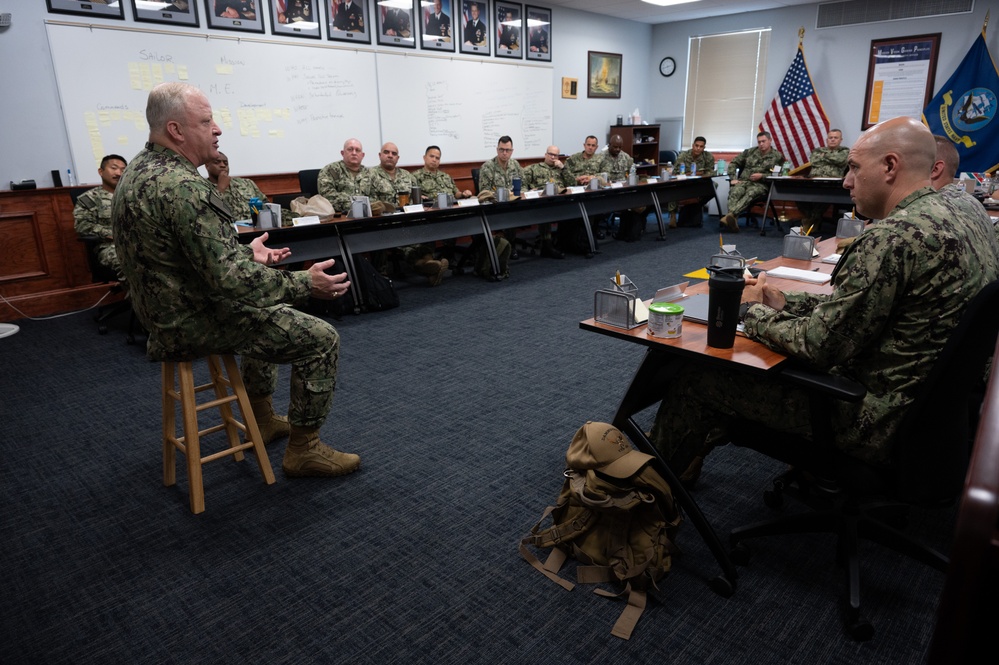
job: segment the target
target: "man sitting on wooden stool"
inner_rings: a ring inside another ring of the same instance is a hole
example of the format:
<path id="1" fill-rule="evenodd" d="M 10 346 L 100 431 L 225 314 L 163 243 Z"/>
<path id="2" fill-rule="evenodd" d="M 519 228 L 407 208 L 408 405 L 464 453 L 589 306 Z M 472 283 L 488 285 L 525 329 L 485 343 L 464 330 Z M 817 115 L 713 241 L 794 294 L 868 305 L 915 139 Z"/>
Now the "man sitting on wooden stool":
<path id="1" fill-rule="evenodd" d="M 361 464 L 358 455 L 337 451 L 320 442 L 319 432 L 328 415 L 335 387 L 340 343 L 338 332 L 326 321 L 304 313 L 291 305 L 304 305 L 310 295 L 325 299 L 340 299 L 350 286 L 345 273 L 330 275 L 325 272 L 336 262 L 332 259 L 315 264 L 306 271 L 287 271 L 270 268 L 290 257 L 290 250 L 266 248 L 266 231 L 247 246 L 239 244 L 233 224 L 236 219 L 214 186 L 197 171 L 199 166 L 218 159 L 218 138 L 221 134 L 206 96 L 197 88 L 177 81 L 154 86 L 147 99 L 146 118 L 150 129 L 149 140 L 122 178 L 112 205 L 112 224 L 117 249 L 130 287 L 136 314 L 148 332 L 147 353 L 152 360 L 184 361 L 212 354 L 241 354 L 242 375 L 264 442 L 290 436 L 282 465 L 287 476 L 339 476 L 355 472 Z M 274 414 L 271 395 L 277 386 L 277 363 L 291 363 L 291 397 L 287 420 Z"/>

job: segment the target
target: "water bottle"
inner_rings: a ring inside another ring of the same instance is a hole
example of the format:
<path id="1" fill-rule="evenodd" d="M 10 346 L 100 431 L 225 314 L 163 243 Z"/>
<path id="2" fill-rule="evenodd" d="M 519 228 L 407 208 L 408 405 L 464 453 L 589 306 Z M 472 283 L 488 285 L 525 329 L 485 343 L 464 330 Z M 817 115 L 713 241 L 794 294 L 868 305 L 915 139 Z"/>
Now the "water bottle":
<path id="1" fill-rule="evenodd" d="M 629 168 L 628 182 L 629 186 L 637 185 L 637 169 L 634 164 Z"/>
<path id="2" fill-rule="evenodd" d="M 789 161 L 785 161 L 782 167 L 781 175 L 784 176 L 788 176 L 790 171 L 790 163 Z"/>
<path id="3" fill-rule="evenodd" d="M 681 176 L 685 176 L 686 168 L 685 164 L 681 163 L 679 166 L 679 175 Z"/>
<path id="4" fill-rule="evenodd" d="M 696 163 L 691 164 L 691 169 L 690 176 L 692 177 L 696 177 L 697 173 L 697 167 Z"/>
<path id="5" fill-rule="evenodd" d="M 67 170 L 67 182 L 68 186 L 74 187 L 78 185 L 78 183 L 71 169 L 69 167 Z"/>
<path id="6" fill-rule="evenodd" d="M 673 171 L 673 164 L 670 160 L 667 164 L 663 172 L 663 179 L 668 180 L 672 177 Z"/>

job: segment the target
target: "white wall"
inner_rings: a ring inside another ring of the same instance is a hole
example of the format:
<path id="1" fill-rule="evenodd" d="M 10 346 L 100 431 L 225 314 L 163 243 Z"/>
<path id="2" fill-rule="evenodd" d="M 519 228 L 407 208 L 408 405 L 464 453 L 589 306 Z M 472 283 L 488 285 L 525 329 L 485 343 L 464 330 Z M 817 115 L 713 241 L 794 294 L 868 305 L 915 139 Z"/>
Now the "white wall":
<path id="1" fill-rule="evenodd" d="M 851 145 L 862 132 L 861 128 L 871 40 L 942 33 L 933 94 L 949 78 L 981 31 L 987 9 L 992 8 L 992 29 L 987 32 L 987 43 L 994 57 L 999 51 L 999 30 L 995 29 L 995 20 L 999 15 L 999 3 L 995 0 L 979 0 L 970 14 L 874 23 L 835 28 L 815 29 L 818 5 L 807 5 L 700 20 L 654 26 L 649 68 L 650 94 L 654 117 L 683 116 L 689 37 L 768 27 L 772 29 L 764 95 L 765 105 L 772 100 L 796 52 L 799 27 L 805 27 L 804 55 L 817 92 L 832 126 L 842 128 L 844 135 L 844 145 Z M 661 59 L 668 55 L 676 60 L 678 73 L 666 79 L 654 71 Z M 747 147 L 754 143 L 753 137 L 747 137 Z M 712 139 L 707 136 L 709 151 Z"/>
<path id="2" fill-rule="evenodd" d="M 584 137 L 592 133 L 605 139 L 608 127 L 618 115 L 629 114 L 637 106 L 645 116 L 648 99 L 647 63 L 653 26 L 561 8 L 553 8 L 552 44 L 553 55 L 554 141 L 566 152 L 581 150 Z M 42 0 L 0 0 L 0 12 L 12 13 L 12 26 L 0 30 L 0 61 L 4 66 L 3 78 L 4 90 L 0 97 L 0 125 L 3 129 L 4 142 L 0 150 L 0 189 L 9 189 L 10 180 L 34 179 L 39 187 L 52 186 L 50 171 L 57 168 L 63 174 L 70 163 L 70 152 L 44 24 L 45 20 L 98 23 L 147 29 L 183 30 L 173 26 L 133 22 L 130 2 L 125 7 L 126 21 L 118 21 L 80 16 L 49 14 Z M 624 67 L 621 100 L 586 99 L 586 62 L 589 49 L 623 54 Z M 561 79 L 563 75 L 578 78 L 582 86 L 577 100 L 561 100 Z M 80 53 L 78 57 L 92 60 L 95 76 L 99 76 L 102 63 L 121 56 L 108 52 Z M 255 34 L 251 37 L 297 44 L 307 41 L 283 36 Z M 233 36 L 232 32 L 211 31 L 206 28 L 203 7 L 199 0 L 200 32 Z M 449 65 L 448 56 L 426 59 L 429 64 L 446 71 Z M 77 174 L 82 182 L 98 182 L 97 172 Z M 366 163 L 376 164 L 375 150 L 367 149 Z M 378 47 L 372 43 L 371 49 L 397 53 L 409 50 Z M 493 152 L 482 154 L 483 160 L 494 156 Z M 422 55 L 437 55 L 430 51 L 417 51 Z M 541 157 L 534 155 L 514 153 L 520 157 Z M 491 62 L 512 62 L 490 57 Z M 332 154 L 329 160 L 339 159 L 339 154 Z M 266 73 L 261 73 L 261 80 L 266 81 Z"/>

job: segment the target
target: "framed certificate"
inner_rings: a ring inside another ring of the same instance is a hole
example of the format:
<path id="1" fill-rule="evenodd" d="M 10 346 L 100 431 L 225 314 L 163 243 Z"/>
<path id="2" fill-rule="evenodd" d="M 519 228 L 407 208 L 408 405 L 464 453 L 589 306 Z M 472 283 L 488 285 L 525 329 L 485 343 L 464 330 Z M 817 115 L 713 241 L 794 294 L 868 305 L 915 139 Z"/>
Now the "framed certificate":
<path id="1" fill-rule="evenodd" d="M 871 41 L 871 46 L 862 126 L 864 130 L 884 120 L 899 116 L 921 118 L 922 112 L 931 100 L 941 33 Z"/>

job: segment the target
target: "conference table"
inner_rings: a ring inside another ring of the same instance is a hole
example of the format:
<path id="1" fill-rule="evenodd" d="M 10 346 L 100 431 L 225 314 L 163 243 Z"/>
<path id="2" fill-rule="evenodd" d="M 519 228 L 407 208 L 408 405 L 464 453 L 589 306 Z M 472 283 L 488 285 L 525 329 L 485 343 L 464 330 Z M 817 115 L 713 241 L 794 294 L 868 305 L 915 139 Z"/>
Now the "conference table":
<path id="1" fill-rule="evenodd" d="M 514 228 L 582 219 L 592 253 L 597 249 L 589 221 L 591 216 L 607 214 L 630 208 L 652 206 L 656 214 L 661 239 L 666 237 L 666 227 L 662 214 L 663 206 L 669 202 L 696 199 L 703 202 L 716 197 L 714 182 L 708 177 L 655 181 L 629 186 L 618 183 L 598 190 L 571 188 L 562 194 L 475 205 L 469 200 L 444 209 L 425 206 L 420 212 L 402 212 L 372 217 L 353 218 L 337 216 L 315 224 L 267 229 L 256 227 L 238 227 L 240 243 L 248 243 L 266 231 L 269 235 L 268 246 L 290 248 L 291 256 L 283 263 L 294 263 L 332 258 L 341 259 L 349 279 L 355 283 L 357 271 L 354 257 L 367 252 L 460 237 L 483 235 L 490 237 L 493 232 Z M 500 262 L 493 243 L 486 242 L 493 275 L 500 275 Z M 360 311 L 364 304 L 360 289 L 350 289 L 356 311 Z"/>
<path id="2" fill-rule="evenodd" d="M 763 376 L 779 372 L 787 357 L 739 333 L 731 349 L 719 349 L 707 346 L 707 325 L 684 319 L 681 337 L 671 339 L 649 336 L 646 324 L 629 329 L 599 322 L 591 318 L 579 323 L 581 329 L 647 347 L 643 359 L 623 395 L 611 423 L 627 434 L 640 450 L 653 456 L 655 463 L 694 525 L 722 568 L 722 574 L 710 581 L 712 588 L 721 595 L 730 595 L 735 589 L 737 574 L 725 548 L 694 500 L 633 417 L 662 400 L 669 378 L 670 365 L 681 359 Z M 835 266 L 820 259 L 836 252 L 836 238 L 817 243 L 818 257 L 812 261 L 787 259 L 782 257 L 754 264 L 754 268 L 768 270 L 781 266 L 827 273 L 831 273 Z M 802 291 L 814 293 L 832 293 L 831 283 L 821 284 L 768 276 L 768 283 L 784 291 Z M 688 287 L 686 294 L 708 293 L 708 282 L 703 281 Z"/>
<path id="3" fill-rule="evenodd" d="M 843 178 L 807 178 L 796 176 L 771 176 L 767 178 L 770 186 L 764 210 L 764 214 L 771 209 L 771 201 L 805 202 L 810 203 L 824 203 L 846 207 L 854 206 L 849 190 L 843 188 Z M 765 235 L 765 224 L 761 224 L 760 235 Z M 779 226 L 775 219 L 775 225 Z"/>

